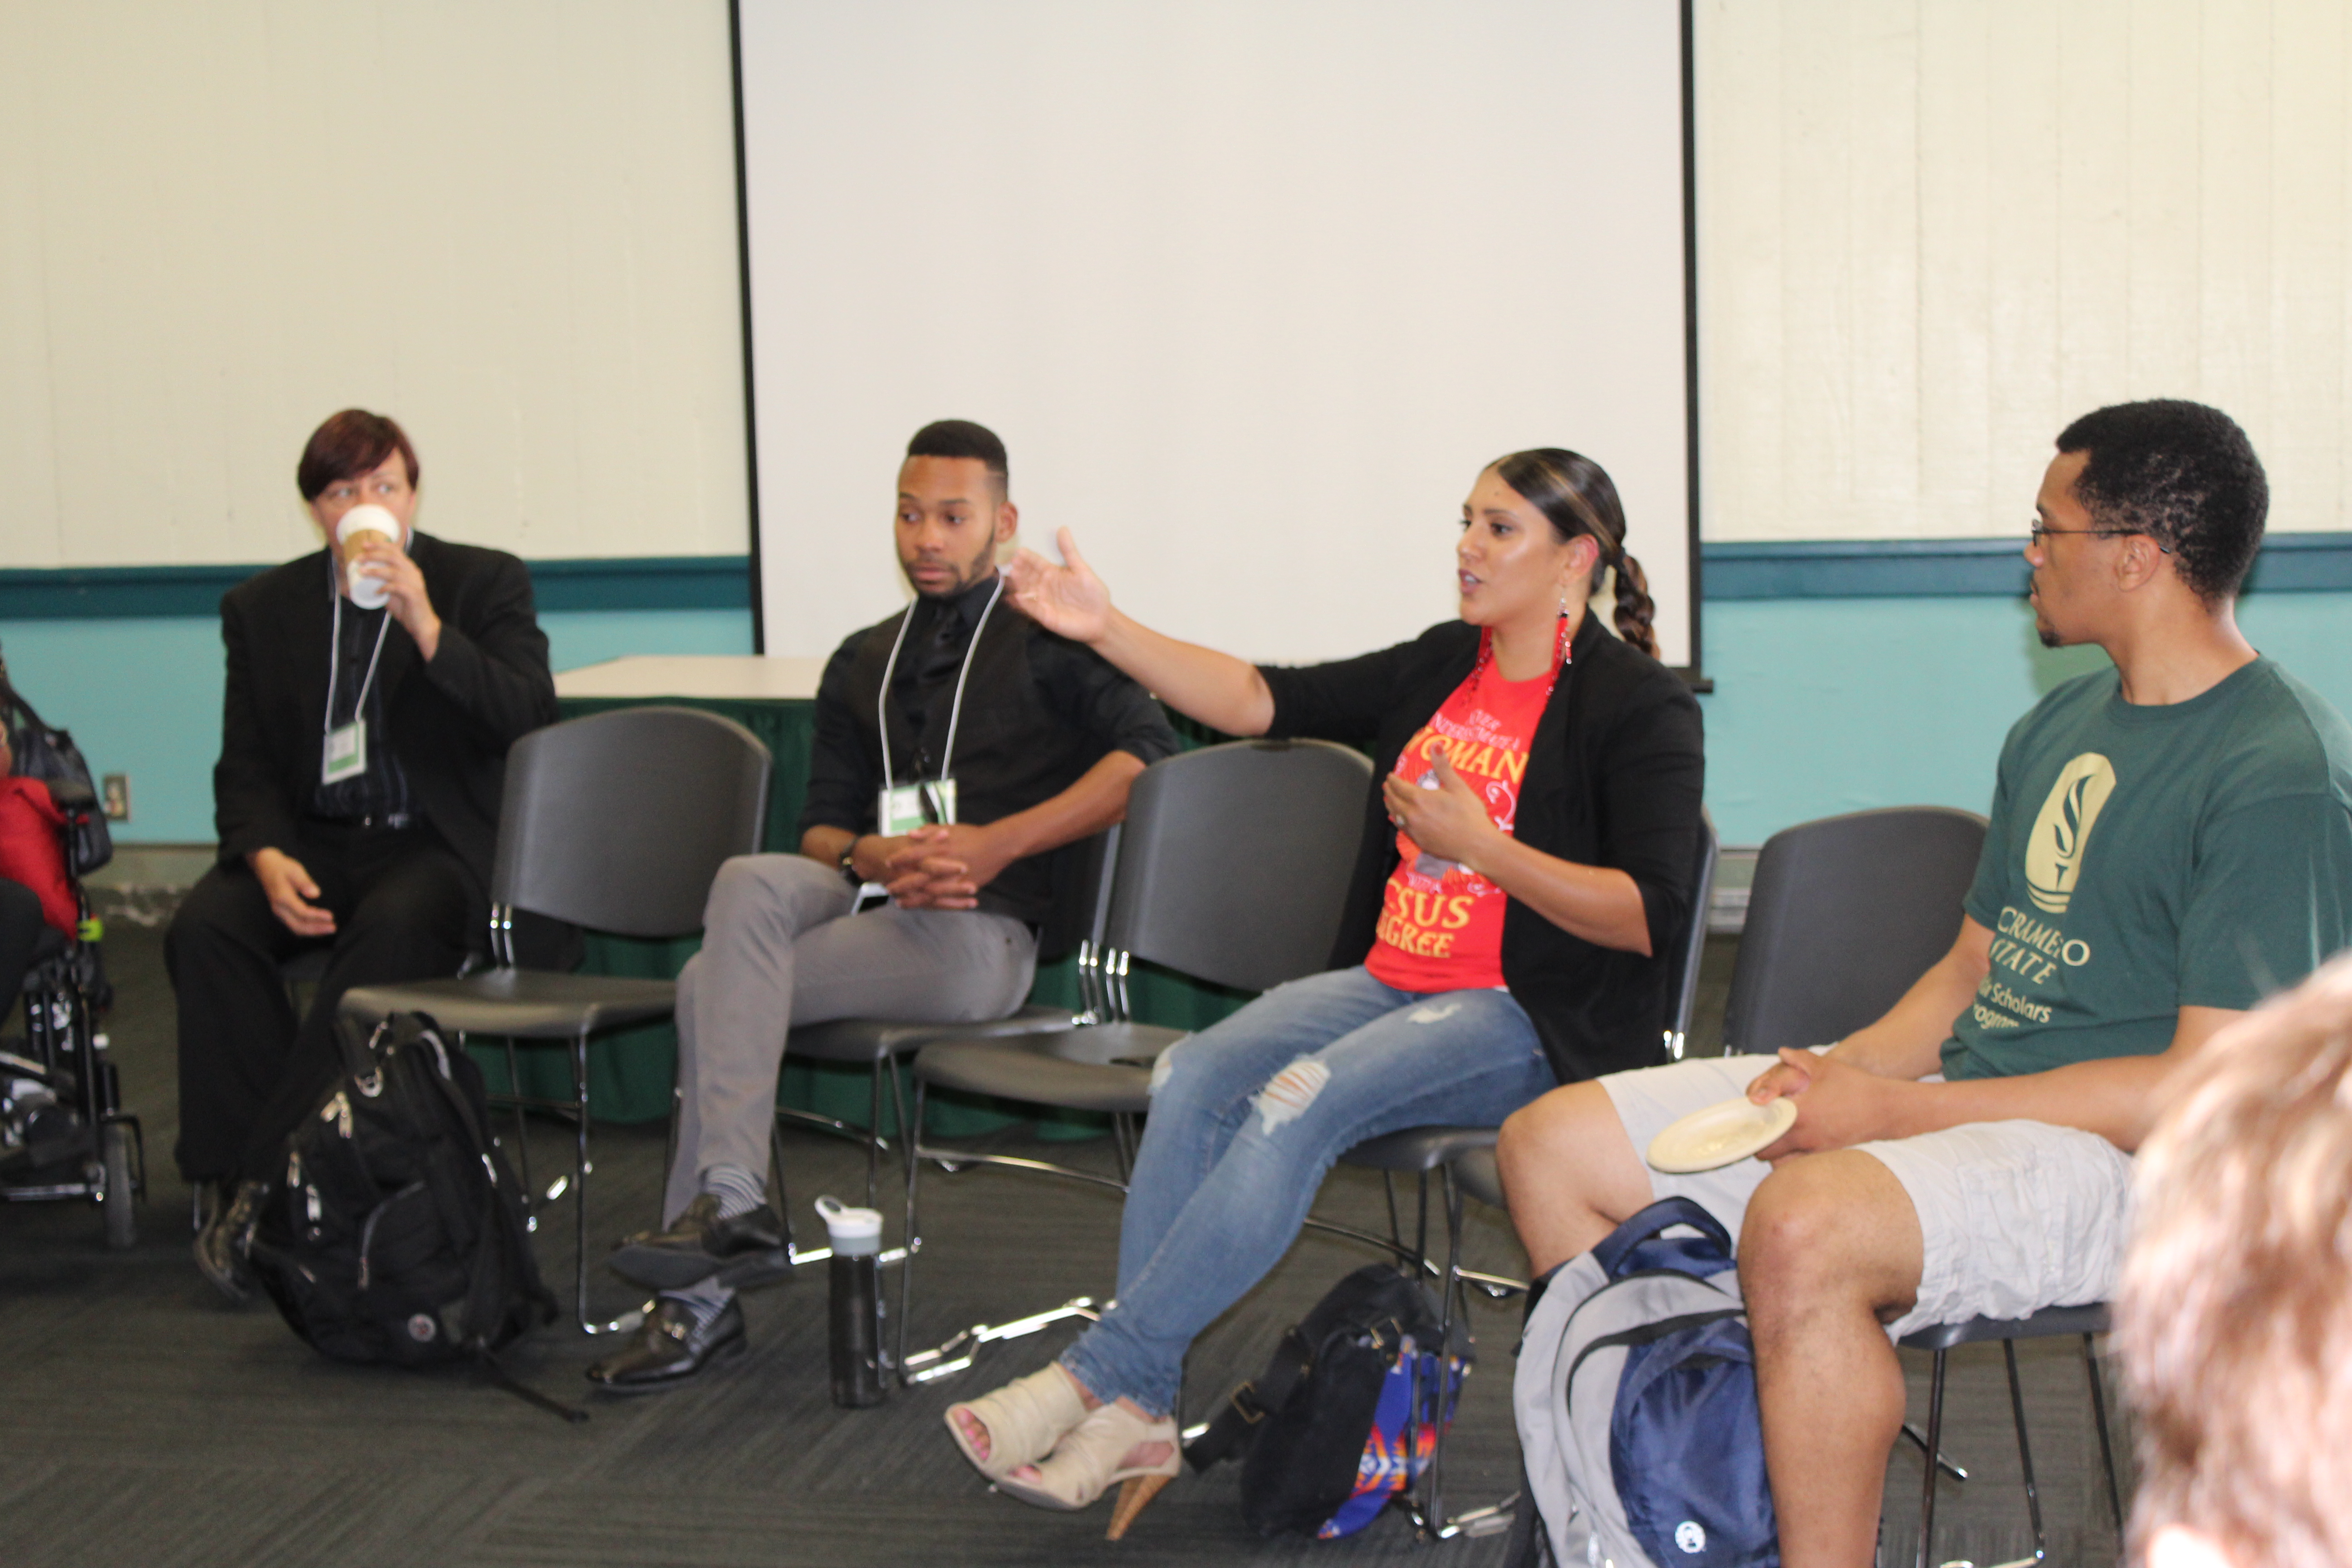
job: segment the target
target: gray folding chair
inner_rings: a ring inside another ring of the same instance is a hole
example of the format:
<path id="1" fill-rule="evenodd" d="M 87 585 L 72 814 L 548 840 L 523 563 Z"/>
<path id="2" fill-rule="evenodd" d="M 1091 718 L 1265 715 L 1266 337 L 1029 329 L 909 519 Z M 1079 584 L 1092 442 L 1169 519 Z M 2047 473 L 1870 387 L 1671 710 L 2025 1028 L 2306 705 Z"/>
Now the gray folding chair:
<path id="1" fill-rule="evenodd" d="M 1938 1455 L 1938 1462 L 1926 1465 L 1916 1561 L 1919 1568 L 1928 1568 L 1932 1542 L 1938 1468 L 1965 1483 L 1967 1473 L 1939 1456 L 1948 1352 L 1957 1345 L 1998 1340 L 2002 1345 L 2025 1494 L 2034 1542 L 2033 1563 L 2047 1561 L 2046 1538 L 2029 1441 L 2014 1343 L 2016 1340 L 2066 1335 L 2080 1335 L 2113 1521 L 2120 1540 L 2125 1524 L 2103 1384 L 2094 1338 L 2109 1329 L 2109 1309 L 2103 1303 L 2046 1308 L 2023 1320 L 1973 1319 L 1964 1322 L 1928 1326 L 1903 1337 L 1901 1346 L 1933 1352 L 1928 1421 L 1924 1439 L 1906 1426 L 1906 1431 L 1926 1454 Z"/>
<path id="2" fill-rule="evenodd" d="M 515 1094 L 519 1157 L 527 1202 L 532 1192 L 522 1113 L 532 1107 L 562 1111 L 575 1122 L 575 1317 L 587 1333 L 622 1331 L 632 1320 L 596 1323 L 588 1318 L 585 1179 L 590 1170 L 586 1044 L 593 1035 L 666 1017 L 674 1008 L 676 987 L 671 980 L 578 974 L 520 968 L 513 958 L 513 917 L 519 909 L 624 937 L 668 939 L 699 931 L 710 884 L 725 859 L 759 849 L 771 767 L 768 750 L 743 726 L 704 710 L 656 706 L 614 710 L 538 730 L 513 745 L 507 761 L 489 918 L 492 969 L 457 978 L 354 988 L 342 997 L 341 1014 L 368 1026 L 398 1011 L 423 1011 L 459 1035 L 506 1036 L 510 1076 L 515 1041 L 570 1041 L 574 1095 L 569 1102 Z"/>
<path id="3" fill-rule="evenodd" d="M 1769 1053 L 1833 1042 L 1882 1016 L 1949 949 L 1960 928 L 1962 900 L 1974 877 L 1987 824 L 1976 814 L 1946 807 L 1915 806 L 1864 811 L 1807 822 L 1772 835 L 1760 852 L 1727 1008 L 1724 1054 Z"/>
<path id="4" fill-rule="evenodd" d="M 1119 1180 L 1038 1160 L 921 1145 L 915 1152 L 949 1169 L 977 1163 L 1045 1172 L 1123 1189 L 1134 1146 L 1134 1122 L 1148 1108 L 1151 1062 L 1185 1031 L 1139 1023 L 1130 1015 L 1127 983 L 1132 961 L 1150 962 L 1235 989 L 1257 991 L 1328 968 L 1359 847 L 1371 767 L 1361 752 L 1325 742 L 1249 741 L 1210 747 L 1165 759 L 1146 770 L 1134 784 L 1114 870 L 1108 912 L 1094 976 L 1099 1022 L 1011 1040 L 960 1040 L 928 1045 L 915 1057 L 917 1128 L 929 1093 L 941 1089 L 1107 1114 L 1113 1119 Z M 899 1321 L 901 1373 L 918 1382 L 961 1369 L 976 1343 L 1043 1326 L 1059 1316 L 1092 1316 L 1090 1300 L 999 1328 L 977 1326 L 909 1363 L 904 1352 L 911 1267 L 902 1275 Z"/>

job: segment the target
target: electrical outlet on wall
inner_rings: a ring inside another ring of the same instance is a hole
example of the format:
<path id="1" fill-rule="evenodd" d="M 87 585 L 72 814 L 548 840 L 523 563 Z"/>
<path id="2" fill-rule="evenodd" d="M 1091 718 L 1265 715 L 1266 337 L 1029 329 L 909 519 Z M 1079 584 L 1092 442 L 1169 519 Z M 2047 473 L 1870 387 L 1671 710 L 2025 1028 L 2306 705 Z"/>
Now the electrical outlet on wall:
<path id="1" fill-rule="evenodd" d="M 128 821 L 131 816 L 131 798 L 128 775 L 124 773 L 108 773 L 101 776 L 101 793 L 105 817 L 111 821 Z"/>

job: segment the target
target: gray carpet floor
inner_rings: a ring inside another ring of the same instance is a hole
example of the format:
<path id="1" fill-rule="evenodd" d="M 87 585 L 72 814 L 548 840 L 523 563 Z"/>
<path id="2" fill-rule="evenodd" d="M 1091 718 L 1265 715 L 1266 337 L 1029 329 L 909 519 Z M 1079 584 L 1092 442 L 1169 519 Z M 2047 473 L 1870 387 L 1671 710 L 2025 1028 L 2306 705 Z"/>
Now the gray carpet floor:
<path id="1" fill-rule="evenodd" d="M 835 1409 L 826 1396 L 823 1269 L 747 1298 L 753 1352 L 694 1386 L 641 1399 L 591 1399 L 592 1421 L 569 1426 L 467 1377 L 334 1365 L 298 1343 L 267 1307 L 227 1308 L 187 1261 L 188 1196 L 169 1159 L 175 1126 L 171 1015 L 156 931 L 118 919 L 107 943 L 120 997 L 110 1026 L 130 1106 L 143 1117 L 152 1179 L 136 1247 L 110 1253 L 86 1205 L 0 1206 L 0 1393 L 9 1458 L 0 1466 L 0 1563 L 36 1565 L 846 1564 L 1089 1563 L 1198 1564 L 1295 1561 L 1499 1563 L 1501 1537 L 1420 1544 L 1397 1513 L 1344 1543 L 1259 1540 L 1239 1520 L 1234 1468 L 1180 1480 L 1150 1506 L 1124 1543 L 1101 1539 L 1107 1513 L 1047 1514 L 994 1495 L 956 1456 L 940 1424 L 946 1404 L 1040 1365 L 1067 1337 L 1062 1330 L 984 1349 L 974 1371 L 858 1412 Z M 1108 1289 L 1114 1266 L 1117 1194 L 1077 1184 L 982 1168 L 925 1176 L 925 1226 L 911 1323 L 917 1343 Z M 1942 1489 L 1935 1562 L 2006 1563 L 2032 1551 L 1998 1348 L 1954 1353 L 1944 1447 L 1972 1477 Z M 2115 1561 L 2079 1351 L 2063 1342 L 2021 1347 L 2025 1396 L 2053 1562 Z M 1188 1371 L 1188 1416 L 1198 1420 L 1330 1283 L 1372 1256 L 1362 1246 L 1309 1233 L 1271 1278 L 1202 1336 Z M 1457 1508 L 1498 1500 L 1517 1485 L 1507 1394 L 1517 1305 L 1479 1302 L 1474 1314 L 1479 1358 L 1448 1448 L 1449 1495 Z M 592 1254 L 653 1215 L 664 1149 L 658 1126 L 596 1129 L 590 1227 Z M 814 1196 L 862 1191 L 862 1154 L 851 1143 L 788 1131 L 790 1199 L 804 1234 Z M 561 1327 L 536 1334 L 510 1357 L 519 1375 L 562 1398 L 587 1397 L 580 1373 L 600 1347 Z M 1883 1563 L 1911 1563 L 1920 1468 L 1907 1445 L 1889 1459 Z M 1343 1169 L 1327 1184 L 1318 1213 L 1372 1229 L 1386 1224 L 1379 1179 Z M 1525 1264 L 1499 1215 L 1475 1212 L 1466 1243 L 1470 1265 L 1517 1276 Z M 545 1210 L 541 1265 L 568 1289 L 572 1263 L 568 1203 Z M 1108 1143 L 1043 1145 L 1014 1129 L 993 1146 L 1109 1168 Z M 1730 942 L 1711 951 L 1701 1041 L 1717 1037 Z M 532 1134 L 540 1183 L 564 1168 L 568 1133 L 551 1122 Z M 633 1294 L 608 1276 L 595 1280 L 596 1305 L 617 1311 Z M 1916 1418 L 1924 1419 L 1927 1358 L 1906 1355 Z"/>

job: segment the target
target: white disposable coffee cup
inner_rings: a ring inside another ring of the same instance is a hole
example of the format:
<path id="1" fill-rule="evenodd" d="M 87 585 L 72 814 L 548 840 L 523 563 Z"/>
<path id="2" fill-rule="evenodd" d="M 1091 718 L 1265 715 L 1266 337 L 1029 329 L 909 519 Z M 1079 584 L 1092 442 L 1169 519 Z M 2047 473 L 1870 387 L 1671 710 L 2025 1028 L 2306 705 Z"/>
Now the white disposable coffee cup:
<path id="1" fill-rule="evenodd" d="M 879 1252 L 883 1216 L 877 1209 L 846 1206 L 829 1195 L 818 1198 L 814 1205 L 827 1226 L 831 1246 L 836 1257 L 873 1256 Z"/>
<path id="2" fill-rule="evenodd" d="M 372 502 L 354 507 L 339 520 L 335 532 L 338 544 L 348 549 L 355 535 L 364 532 L 379 532 L 398 547 L 404 541 L 399 521 L 386 509 Z M 352 602 L 362 609 L 376 609 L 388 602 L 388 586 L 383 578 L 360 570 L 360 563 L 353 559 L 345 567 Z"/>

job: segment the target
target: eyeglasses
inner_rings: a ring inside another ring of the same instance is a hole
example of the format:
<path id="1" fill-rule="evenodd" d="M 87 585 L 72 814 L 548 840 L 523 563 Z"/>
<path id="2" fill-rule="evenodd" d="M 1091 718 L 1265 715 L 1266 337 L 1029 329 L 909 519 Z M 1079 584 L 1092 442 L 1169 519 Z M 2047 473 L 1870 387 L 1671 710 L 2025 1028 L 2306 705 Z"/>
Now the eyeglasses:
<path id="1" fill-rule="evenodd" d="M 2145 535 L 2146 531 L 2116 528 L 2066 529 L 2053 527 L 2037 519 L 2029 524 L 2030 543 L 2034 547 L 2040 547 L 2046 537 L 2055 535 L 2094 536 L 2103 538 L 2123 536 Z M 2148 536 L 2161 552 L 2168 554 L 2173 552 L 2170 547 Z"/>

